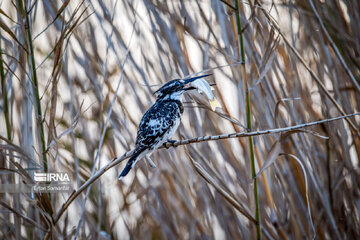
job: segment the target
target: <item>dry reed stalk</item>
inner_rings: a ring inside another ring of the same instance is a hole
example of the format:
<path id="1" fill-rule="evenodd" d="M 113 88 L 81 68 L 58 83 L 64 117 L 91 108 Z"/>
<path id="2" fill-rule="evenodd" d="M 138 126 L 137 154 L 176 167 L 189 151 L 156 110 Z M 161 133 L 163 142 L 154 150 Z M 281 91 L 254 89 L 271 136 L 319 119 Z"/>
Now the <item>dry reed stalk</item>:
<path id="1" fill-rule="evenodd" d="M 360 148 L 359 127 L 360 97 L 359 93 L 360 6 L 357 0 L 311 1 L 146 1 L 19 1 L 15 5 L 10 1 L 2 2 L 0 14 L 1 86 L 0 105 L 0 184 L 32 184 L 34 172 L 43 172 L 46 157 L 48 172 L 69 172 L 76 190 L 72 195 L 66 193 L 38 194 L 0 193 L 0 238 L 50 238 L 159 239 L 198 239 L 254 239 L 260 235 L 254 231 L 257 222 L 263 239 L 308 239 L 314 236 L 313 227 L 319 239 L 360 239 L 359 220 L 359 171 Z M 151 156 L 158 168 L 152 169 L 141 160 L 133 172 L 121 184 L 116 181 L 119 168 L 113 168 L 131 154 L 138 124 L 142 115 L 155 100 L 152 94 L 158 86 L 174 77 L 191 75 L 202 72 L 214 73 L 215 94 L 223 107 L 213 112 L 202 95 L 191 92 L 185 96 L 186 106 L 182 122 L 174 139 L 178 139 L 174 146 L 186 146 L 158 150 Z M 259 221 L 255 221 L 254 186 L 250 165 L 255 169 L 267 168 L 257 180 Z M 250 150 L 245 137 L 252 136 L 253 148 L 257 161 L 251 162 Z M 253 132 L 246 132 L 248 121 L 252 124 Z M 109 162 L 115 155 L 121 157 Z M 236 16 L 243 25 L 237 24 Z M 347 121 L 334 121 L 343 118 Z"/>

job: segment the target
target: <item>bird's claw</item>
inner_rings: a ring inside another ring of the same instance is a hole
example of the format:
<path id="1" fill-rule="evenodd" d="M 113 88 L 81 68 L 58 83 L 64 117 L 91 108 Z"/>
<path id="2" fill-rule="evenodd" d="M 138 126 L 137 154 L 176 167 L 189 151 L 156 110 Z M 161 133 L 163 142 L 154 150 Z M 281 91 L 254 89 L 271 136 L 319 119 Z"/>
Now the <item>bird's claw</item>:
<path id="1" fill-rule="evenodd" d="M 169 148 L 168 144 L 171 144 L 171 146 L 176 147 L 178 147 L 174 145 L 176 141 L 177 140 L 167 140 L 167 141 L 163 143 L 163 145 L 167 150 Z"/>

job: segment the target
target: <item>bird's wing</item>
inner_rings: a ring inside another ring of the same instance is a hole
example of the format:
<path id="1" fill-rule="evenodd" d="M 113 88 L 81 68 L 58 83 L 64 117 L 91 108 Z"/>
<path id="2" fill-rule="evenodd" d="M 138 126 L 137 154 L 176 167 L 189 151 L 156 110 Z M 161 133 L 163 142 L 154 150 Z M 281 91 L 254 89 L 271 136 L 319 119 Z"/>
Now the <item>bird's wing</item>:
<path id="1" fill-rule="evenodd" d="M 176 119 L 180 118 L 181 113 L 178 108 L 177 103 L 171 102 L 157 102 L 145 113 L 140 123 L 137 134 L 136 144 L 136 148 L 145 146 L 146 147 L 151 146 L 155 144 L 160 141 L 165 134 L 176 124 Z"/>
<path id="2" fill-rule="evenodd" d="M 141 155 L 146 151 L 150 151 L 159 146 L 163 140 L 167 140 L 166 138 L 170 137 L 177 127 L 179 123 L 182 112 L 181 104 L 180 106 L 178 102 L 170 101 L 168 102 L 156 102 L 144 115 L 141 121 L 138 129 L 136 142 L 135 146 L 135 150 L 128 162 L 126 166 L 120 175 L 119 180 L 126 176 L 136 163 Z"/>

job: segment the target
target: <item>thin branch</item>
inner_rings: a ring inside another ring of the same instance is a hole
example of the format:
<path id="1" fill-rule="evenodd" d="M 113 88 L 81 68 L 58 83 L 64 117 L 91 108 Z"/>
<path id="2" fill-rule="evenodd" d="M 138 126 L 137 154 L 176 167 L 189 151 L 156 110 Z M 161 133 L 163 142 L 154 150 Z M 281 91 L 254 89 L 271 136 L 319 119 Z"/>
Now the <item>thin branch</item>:
<path id="1" fill-rule="evenodd" d="M 348 118 L 353 116 L 360 115 L 360 112 L 338 117 L 307 123 L 281 128 L 272 129 L 250 132 L 232 133 L 220 135 L 199 137 L 180 141 L 177 141 L 173 143 L 168 143 L 164 146 L 160 147 L 161 148 L 177 147 L 177 146 L 200 142 L 211 141 L 223 139 L 233 138 L 254 136 L 279 133 L 312 126 L 324 123 L 338 120 Z M 132 150 L 125 153 L 119 157 L 114 159 L 98 171 L 90 178 L 77 190 L 72 193 L 55 216 L 53 221 L 54 225 L 57 223 L 63 214 L 73 201 L 85 190 L 101 176 L 110 169 L 117 165 L 132 155 L 133 151 Z"/>

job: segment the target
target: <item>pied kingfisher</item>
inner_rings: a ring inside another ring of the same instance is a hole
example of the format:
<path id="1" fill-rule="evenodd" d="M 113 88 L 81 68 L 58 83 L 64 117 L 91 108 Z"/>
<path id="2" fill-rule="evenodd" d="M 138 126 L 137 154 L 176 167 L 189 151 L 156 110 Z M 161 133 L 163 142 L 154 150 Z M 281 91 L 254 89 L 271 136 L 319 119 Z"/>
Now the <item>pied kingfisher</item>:
<path id="1" fill-rule="evenodd" d="M 155 92 L 157 98 L 156 102 L 144 115 L 141 120 L 138 128 L 136 142 L 134 151 L 127 163 L 126 166 L 119 176 L 119 180 L 128 174 L 128 173 L 134 166 L 138 160 L 147 155 L 149 155 L 156 149 L 168 141 L 171 142 L 170 138 L 179 126 L 182 114 L 184 110 L 181 97 L 185 91 L 194 89 L 196 89 L 189 84 L 197 79 L 203 78 L 212 74 L 209 74 L 186 79 L 176 79 L 168 82 Z"/>

